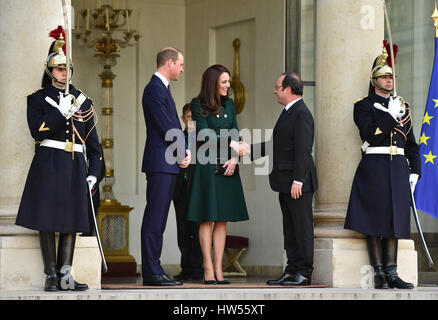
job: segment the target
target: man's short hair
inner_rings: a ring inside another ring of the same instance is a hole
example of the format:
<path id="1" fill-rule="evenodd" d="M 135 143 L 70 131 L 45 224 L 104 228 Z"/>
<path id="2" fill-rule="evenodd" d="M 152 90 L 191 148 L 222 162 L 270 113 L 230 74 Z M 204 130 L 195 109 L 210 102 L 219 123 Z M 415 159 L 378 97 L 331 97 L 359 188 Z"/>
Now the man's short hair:
<path id="1" fill-rule="evenodd" d="M 285 76 L 282 82 L 283 91 L 286 87 L 290 87 L 292 92 L 293 93 L 297 95 L 302 96 L 303 94 L 303 84 L 300 78 L 296 73 L 292 72 L 286 72 L 282 74 Z"/>
<path id="2" fill-rule="evenodd" d="M 182 115 L 185 116 L 186 112 L 191 110 L 190 105 L 190 103 L 188 103 L 184 105 L 182 111 Z"/>
<path id="3" fill-rule="evenodd" d="M 157 57 L 157 68 L 164 65 L 169 59 L 172 59 L 175 63 L 178 59 L 178 54 L 181 53 L 182 55 L 181 51 L 175 48 L 171 47 L 165 47 L 158 52 Z"/>

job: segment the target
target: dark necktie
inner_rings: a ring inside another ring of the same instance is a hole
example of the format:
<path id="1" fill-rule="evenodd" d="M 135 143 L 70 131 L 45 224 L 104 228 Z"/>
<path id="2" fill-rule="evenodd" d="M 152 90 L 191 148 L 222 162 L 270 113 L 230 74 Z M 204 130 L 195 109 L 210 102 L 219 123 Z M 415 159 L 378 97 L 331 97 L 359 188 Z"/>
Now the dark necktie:
<path id="1" fill-rule="evenodd" d="M 171 95 L 170 83 L 167 88 L 168 88 L 169 95 L 172 97 L 173 100 L 172 93 Z"/>
<path id="2" fill-rule="evenodd" d="M 286 113 L 286 109 L 284 108 L 283 107 L 282 113 L 280 115 L 279 119 L 281 119 Z"/>
<path id="3" fill-rule="evenodd" d="M 277 128 L 280 122 L 280 121 L 282 118 L 286 113 L 286 109 L 284 108 L 277 121 L 274 127 L 274 131 L 276 131 Z"/>

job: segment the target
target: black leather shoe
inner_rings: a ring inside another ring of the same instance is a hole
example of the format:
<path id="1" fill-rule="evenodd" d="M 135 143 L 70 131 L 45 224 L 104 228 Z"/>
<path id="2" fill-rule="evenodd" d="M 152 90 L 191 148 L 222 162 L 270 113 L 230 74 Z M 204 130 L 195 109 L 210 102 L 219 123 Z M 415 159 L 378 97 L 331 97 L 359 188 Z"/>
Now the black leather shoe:
<path id="1" fill-rule="evenodd" d="M 79 283 L 72 278 L 71 274 L 62 275 L 64 274 L 59 274 L 58 279 L 58 290 L 61 291 L 84 291 L 89 289 L 88 285 L 86 284 Z"/>
<path id="2" fill-rule="evenodd" d="M 281 283 L 281 285 L 286 286 L 307 286 L 311 285 L 311 280 L 309 276 L 309 278 L 304 276 L 299 273 L 295 273 L 294 275 Z"/>
<path id="3" fill-rule="evenodd" d="M 390 288 L 407 289 L 413 289 L 414 287 L 413 283 L 409 283 L 402 280 L 398 275 L 396 271 L 396 266 L 391 266 L 386 268 L 386 276 L 387 282 Z"/>
<path id="4" fill-rule="evenodd" d="M 183 283 L 182 281 L 174 280 L 170 279 L 166 274 L 161 275 L 165 278 L 163 279 L 167 279 L 166 280 L 174 282 L 175 285 L 182 285 Z"/>
<path id="5" fill-rule="evenodd" d="M 390 288 L 407 289 L 412 289 L 414 288 L 414 284 L 403 281 L 400 277 L 397 276 L 396 278 L 392 279 L 388 279 L 388 284 Z"/>
<path id="6" fill-rule="evenodd" d="M 84 291 L 89 289 L 88 285 L 86 284 L 79 283 L 75 281 L 74 282 L 74 289 L 70 289 L 73 291 Z"/>
<path id="7" fill-rule="evenodd" d="M 54 275 L 47 275 L 45 283 L 44 291 L 53 292 L 59 291 L 58 290 L 57 282 L 57 278 L 56 274 L 52 274 Z"/>
<path id="8" fill-rule="evenodd" d="M 174 276 L 173 279 L 176 281 L 198 280 L 202 280 L 203 278 L 203 272 L 199 273 L 194 272 L 186 271 L 183 270 L 180 274 Z"/>
<path id="9" fill-rule="evenodd" d="M 165 275 L 153 275 L 147 278 L 143 278 L 143 286 L 173 286 L 178 285 L 183 283 L 179 282 L 176 282 L 170 279 Z"/>
<path id="10" fill-rule="evenodd" d="M 267 283 L 269 285 L 280 285 L 285 281 L 291 279 L 293 275 L 288 273 L 284 273 L 279 279 L 273 280 L 268 280 Z"/>
<path id="11" fill-rule="evenodd" d="M 415 288 L 413 283 L 403 281 L 398 275 L 397 272 L 397 265 L 393 264 L 394 265 L 389 265 L 385 267 L 384 272 L 385 270 L 386 280 L 390 288 L 405 289 L 411 289 Z"/>
<path id="12" fill-rule="evenodd" d="M 375 269 L 374 280 L 374 288 L 377 289 L 388 289 L 389 287 L 386 277 L 386 276 L 381 266 L 377 266 L 373 269 Z"/>

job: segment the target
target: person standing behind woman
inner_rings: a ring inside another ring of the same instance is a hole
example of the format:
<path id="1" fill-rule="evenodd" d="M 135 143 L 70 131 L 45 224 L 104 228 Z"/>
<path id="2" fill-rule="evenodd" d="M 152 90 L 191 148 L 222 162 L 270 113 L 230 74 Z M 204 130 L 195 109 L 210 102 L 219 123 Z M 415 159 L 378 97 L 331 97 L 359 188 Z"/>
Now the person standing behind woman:
<path id="1" fill-rule="evenodd" d="M 238 142 L 233 140 L 228 144 L 229 135 L 221 136 L 221 129 L 238 130 L 235 107 L 232 99 L 228 97 L 230 84 L 230 73 L 227 68 L 221 65 L 212 65 L 203 74 L 200 94 L 191 101 L 192 118 L 196 123 L 196 131 L 199 135 L 203 129 L 211 130 L 209 136 L 217 137 L 218 155 L 224 153 L 225 150 L 220 151 L 221 139 L 226 139 L 228 146 L 226 152 L 228 156 L 227 160 L 219 164 L 209 162 L 202 164 L 197 161 L 193 178 L 192 189 L 187 216 L 187 220 L 200 223 L 199 236 L 203 256 L 204 270 L 204 284 L 230 284 L 223 278 L 222 265 L 223 255 L 225 247 L 227 222 L 234 222 L 248 220 L 248 214 L 237 164 L 239 156 L 230 157 L 231 151 L 230 147 Z M 213 260 L 210 254 L 213 246 Z"/>
<path id="2" fill-rule="evenodd" d="M 177 178 L 175 189 L 172 200 L 174 204 L 176 218 L 177 232 L 177 240 L 179 249 L 181 253 L 181 258 L 180 263 L 181 269 L 181 273 L 174 276 L 174 280 L 180 281 L 187 280 L 201 280 L 203 276 L 202 257 L 198 234 L 199 230 L 199 224 L 186 220 L 186 216 L 190 194 L 192 179 L 195 165 L 194 163 L 185 168 L 181 168 Z M 192 119 L 192 115 L 189 102 L 183 106 L 181 119 L 185 126 L 184 135 L 189 150 L 196 142 L 196 136 L 195 125 Z"/>

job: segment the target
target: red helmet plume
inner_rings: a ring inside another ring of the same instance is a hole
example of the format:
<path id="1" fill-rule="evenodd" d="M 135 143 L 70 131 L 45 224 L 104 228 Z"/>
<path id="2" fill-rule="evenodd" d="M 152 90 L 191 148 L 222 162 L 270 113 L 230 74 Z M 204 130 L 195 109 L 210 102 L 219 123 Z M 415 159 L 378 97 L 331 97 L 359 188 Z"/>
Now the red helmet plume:
<path id="1" fill-rule="evenodd" d="M 64 30 L 62 26 L 59 26 L 51 31 L 50 30 L 49 36 L 55 39 L 56 40 L 58 40 L 61 34 L 63 34 L 62 35 L 65 41 L 65 34 Z M 66 45 L 64 44 L 62 48 L 64 52 L 65 55 L 66 53 Z"/>
<path id="2" fill-rule="evenodd" d="M 392 63 L 390 49 L 390 44 L 386 41 L 388 40 L 383 40 L 383 46 L 385 47 L 388 54 L 387 62 L 388 66 L 392 68 Z M 397 44 L 393 44 L 394 60 L 394 64 L 396 64 L 396 57 L 398 50 L 398 46 Z"/>

